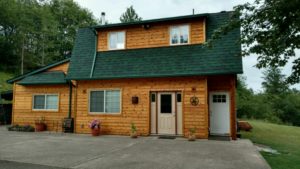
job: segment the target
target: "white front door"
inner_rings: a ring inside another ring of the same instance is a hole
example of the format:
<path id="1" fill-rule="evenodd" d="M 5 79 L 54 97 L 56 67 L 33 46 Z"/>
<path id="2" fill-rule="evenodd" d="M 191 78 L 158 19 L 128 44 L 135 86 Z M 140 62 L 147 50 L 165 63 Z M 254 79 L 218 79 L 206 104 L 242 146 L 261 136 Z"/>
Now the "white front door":
<path id="1" fill-rule="evenodd" d="M 229 93 L 227 92 L 211 92 L 210 95 L 210 105 L 209 103 L 210 111 L 210 134 L 213 135 L 229 135 L 230 133 L 230 102 Z"/>
<path id="2" fill-rule="evenodd" d="M 158 93 L 158 134 L 175 134 L 175 93 L 167 92 L 161 92 L 163 93 Z"/>

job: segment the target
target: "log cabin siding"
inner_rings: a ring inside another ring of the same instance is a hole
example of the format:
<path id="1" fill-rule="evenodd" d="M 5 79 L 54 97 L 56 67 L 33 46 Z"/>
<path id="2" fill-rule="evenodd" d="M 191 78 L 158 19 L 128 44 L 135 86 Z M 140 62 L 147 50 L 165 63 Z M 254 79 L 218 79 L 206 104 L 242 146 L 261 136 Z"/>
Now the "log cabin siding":
<path id="1" fill-rule="evenodd" d="M 109 80 L 82 81 L 78 81 L 77 88 L 77 101 L 76 124 L 75 129 L 77 133 L 90 133 L 90 129 L 88 127 L 88 123 L 92 120 L 96 118 L 101 120 L 101 132 L 104 134 L 112 134 L 129 135 L 131 121 L 136 124 L 139 134 L 144 135 L 150 135 L 150 91 L 182 91 L 183 115 L 183 132 L 186 137 L 190 128 L 196 128 L 196 134 L 198 138 L 208 138 L 208 114 L 206 77 L 189 77 L 183 78 L 159 78 L 131 79 Z M 96 89 L 121 89 L 121 110 L 120 114 L 88 114 L 89 108 L 88 101 L 89 91 Z M 200 101 L 198 106 L 192 106 L 189 98 L 193 96 L 198 97 Z M 136 105 L 131 102 L 132 96 L 139 96 L 139 103 Z M 193 92 L 192 88 L 196 88 Z"/>
<path id="2" fill-rule="evenodd" d="M 69 108 L 69 84 L 53 85 L 29 85 L 25 86 L 19 85 L 15 81 L 13 91 L 14 95 L 13 96 L 13 112 L 12 123 L 14 124 L 35 126 L 35 121 L 41 117 L 45 117 L 46 122 L 47 126 L 47 130 L 54 131 L 62 131 L 61 125 L 62 127 L 62 119 L 68 116 Z M 58 111 L 41 111 L 33 110 L 32 108 L 33 100 L 33 96 L 36 94 L 58 94 L 59 102 Z M 62 71 L 66 74 L 69 66 L 69 62 L 64 63 L 48 69 L 45 71 Z M 73 95 L 72 101 L 74 106 L 75 100 L 75 96 Z M 72 113 L 73 118 L 74 117 L 74 113 Z M 73 105 L 73 112 L 74 112 Z"/>
<path id="3" fill-rule="evenodd" d="M 181 25 L 185 25 L 185 24 L 189 25 L 190 29 L 189 36 L 190 44 L 199 44 L 205 42 L 205 19 L 198 19 L 193 21 L 183 22 L 175 22 L 159 23 L 151 24 L 151 28 L 147 29 L 142 28 L 142 25 L 134 26 L 123 28 L 105 29 L 98 31 L 98 51 L 108 51 L 108 40 L 109 32 L 121 31 L 125 31 L 125 49 L 149 48 L 154 47 L 170 46 L 170 41 L 169 30 L 171 26 Z"/>
<path id="4" fill-rule="evenodd" d="M 68 116 L 69 106 L 69 85 L 44 85 L 24 86 L 16 84 L 15 83 L 14 88 L 13 123 L 13 124 L 26 125 L 28 124 L 35 127 L 35 121 L 41 117 L 45 117 L 46 122 L 47 126 L 47 130 L 54 131 L 62 131 L 61 125 L 62 127 L 62 119 Z M 54 111 L 34 110 L 32 109 L 33 101 L 33 96 L 36 94 L 58 94 L 59 102 L 58 107 L 58 111 Z M 72 104 L 74 105 L 74 95 Z M 73 118 L 75 113 L 72 113 Z"/>
<path id="5" fill-rule="evenodd" d="M 63 71 L 66 75 L 68 70 L 69 64 L 69 62 L 67 62 L 62 64 L 61 64 L 54 67 L 48 69 L 47 71 Z"/>

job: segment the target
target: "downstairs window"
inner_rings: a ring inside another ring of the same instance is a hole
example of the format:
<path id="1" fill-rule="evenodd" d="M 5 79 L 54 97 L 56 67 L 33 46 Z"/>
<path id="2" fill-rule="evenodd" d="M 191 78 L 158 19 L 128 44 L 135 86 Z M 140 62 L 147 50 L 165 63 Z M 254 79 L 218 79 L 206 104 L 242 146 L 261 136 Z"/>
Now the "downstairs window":
<path id="1" fill-rule="evenodd" d="M 92 91 L 90 92 L 89 103 L 89 112 L 92 113 L 112 113 L 112 114 L 116 113 L 120 113 L 120 90 L 98 90 L 96 91 Z"/>
<path id="2" fill-rule="evenodd" d="M 44 110 L 57 111 L 58 109 L 58 102 L 59 104 L 58 98 L 58 94 L 38 94 L 33 96 L 33 110 Z"/>

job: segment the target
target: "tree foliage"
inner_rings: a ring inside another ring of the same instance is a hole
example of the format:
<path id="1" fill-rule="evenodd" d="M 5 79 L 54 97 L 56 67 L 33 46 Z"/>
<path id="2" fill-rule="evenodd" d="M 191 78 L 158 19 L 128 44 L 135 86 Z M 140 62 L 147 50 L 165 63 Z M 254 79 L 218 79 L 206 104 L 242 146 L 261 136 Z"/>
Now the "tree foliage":
<path id="1" fill-rule="evenodd" d="M 22 69 L 21 64 L 23 61 L 24 68 L 24 72 L 31 70 L 61 59 L 65 57 L 71 52 L 74 42 L 76 31 L 79 27 L 97 24 L 91 12 L 82 8 L 76 3 L 71 0 L 0 0 L 0 40 L 1 64 L 0 71 L 8 71 L 16 73 L 21 69 Z"/>
<path id="2" fill-rule="evenodd" d="M 259 68 L 276 67 L 284 67 L 290 59 L 293 61 L 292 73 L 287 79 L 288 83 L 294 84 L 300 82 L 300 57 L 296 55 L 295 50 L 300 48 L 300 0 L 255 0 L 253 4 L 247 3 L 234 7 L 234 11 L 232 16 L 232 20 L 214 33 L 213 38 L 214 39 L 220 38 L 220 35 L 225 34 L 232 29 L 241 28 L 241 40 L 243 47 L 243 55 L 247 55 L 254 54 L 258 55 L 258 63 L 255 65 Z"/>
<path id="3" fill-rule="evenodd" d="M 125 12 L 121 15 L 120 20 L 123 23 L 129 22 L 140 21 L 142 20 L 142 18 L 138 16 L 138 15 L 134 9 L 133 6 L 131 6 L 127 8 Z"/>
<path id="4" fill-rule="evenodd" d="M 240 77 L 238 78 L 237 93 L 237 114 L 239 118 L 249 118 L 262 119 L 273 122 L 278 123 L 283 123 L 295 125 L 300 126 L 300 92 L 295 89 L 289 89 L 289 85 L 285 81 L 285 79 L 281 72 L 281 70 L 277 68 L 270 68 L 265 70 L 262 85 L 264 90 L 259 93 L 255 93 L 250 89 L 248 89 L 245 83 L 245 79 Z"/>
<path id="5" fill-rule="evenodd" d="M 264 89 L 266 94 L 267 93 L 273 95 L 279 94 L 281 93 L 285 93 L 288 91 L 289 87 L 289 86 L 285 81 L 285 76 L 282 74 L 280 69 L 275 67 L 270 67 L 270 68 L 266 70 L 263 72 L 264 76 L 263 79 L 265 80 L 262 82 L 262 86 Z"/>

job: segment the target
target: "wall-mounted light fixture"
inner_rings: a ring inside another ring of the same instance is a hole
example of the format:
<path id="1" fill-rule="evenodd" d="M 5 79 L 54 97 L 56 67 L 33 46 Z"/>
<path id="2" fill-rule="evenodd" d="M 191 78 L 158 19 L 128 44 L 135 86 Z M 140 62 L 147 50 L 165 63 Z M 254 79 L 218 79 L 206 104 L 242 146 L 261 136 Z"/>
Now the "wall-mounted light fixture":
<path id="1" fill-rule="evenodd" d="M 143 24 L 142 27 L 146 30 L 150 29 L 151 25 L 149 24 Z"/>
<path id="2" fill-rule="evenodd" d="M 194 92 L 196 92 L 196 87 L 192 87 L 191 90 Z"/>

